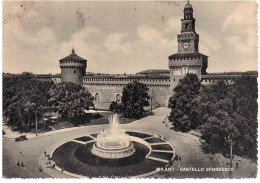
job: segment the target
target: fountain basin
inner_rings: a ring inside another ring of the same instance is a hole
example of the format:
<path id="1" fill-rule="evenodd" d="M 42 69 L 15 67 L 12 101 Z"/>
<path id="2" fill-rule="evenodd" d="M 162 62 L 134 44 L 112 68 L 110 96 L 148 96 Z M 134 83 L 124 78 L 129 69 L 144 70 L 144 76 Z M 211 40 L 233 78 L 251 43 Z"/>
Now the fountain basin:
<path id="1" fill-rule="evenodd" d="M 98 157 L 106 159 L 118 159 L 128 157 L 132 155 L 135 151 L 135 149 L 130 139 L 129 135 L 128 135 L 120 128 L 119 123 L 118 115 L 113 113 L 109 119 L 110 123 L 110 128 L 105 130 L 105 129 L 98 135 L 97 136 L 95 144 L 94 144 L 91 152 Z"/>
<path id="2" fill-rule="evenodd" d="M 92 151 L 93 154 L 99 157 L 107 159 L 118 159 L 128 157 L 132 155 L 135 151 L 135 149 L 132 143 L 127 147 L 119 148 L 105 148 L 107 147 L 102 148 L 101 146 L 97 146 L 96 142 L 93 146 Z"/>

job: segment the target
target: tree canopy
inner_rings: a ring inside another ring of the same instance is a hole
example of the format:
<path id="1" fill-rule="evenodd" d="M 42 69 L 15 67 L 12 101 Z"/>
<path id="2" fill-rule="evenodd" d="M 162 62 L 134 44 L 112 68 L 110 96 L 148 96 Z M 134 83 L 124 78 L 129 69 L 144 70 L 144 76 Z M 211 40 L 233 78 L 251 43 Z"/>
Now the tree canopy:
<path id="1" fill-rule="evenodd" d="M 207 153 L 221 153 L 226 156 L 229 156 L 230 146 L 232 142 L 233 154 L 246 157 L 253 159 L 257 159 L 257 127 L 258 129 L 257 116 L 258 107 L 257 100 L 258 94 L 256 77 L 245 76 L 235 79 L 231 84 L 221 80 L 206 86 L 202 85 L 195 74 L 187 74 L 174 89 L 173 95 L 169 100 L 169 108 L 171 108 L 171 112 L 169 118 L 173 125 L 175 130 L 179 130 L 183 132 L 187 132 L 192 129 L 199 129 L 201 133 L 202 145 L 202 149 Z"/>
<path id="2" fill-rule="evenodd" d="M 37 114 L 38 118 L 42 112 L 48 109 L 48 100 L 50 96 L 47 91 L 52 87 L 53 83 L 49 81 L 40 81 L 32 78 L 31 73 L 25 73 L 12 77 L 3 77 L 3 113 L 5 120 L 9 126 L 17 126 L 18 130 L 27 131 L 35 125 L 35 120 Z"/>
<path id="3" fill-rule="evenodd" d="M 142 117 L 145 111 L 144 108 L 145 106 L 149 106 L 149 100 L 150 98 L 148 92 L 149 89 L 148 88 L 146 85 L 136 81 L 129 83 L 123 88 L 122 101 L 122 106 L 123 104 L 122 110 L 123 114 L 125 117 L 134 118 L 138 119 L 138 118 Z"/>
<path id="4" fill-rule="evenodd" d="M 50 98 L 48 101 L 54 111 L 59 113 L 64 119 L 64 117 L 68 117 L 70 118 L 83 116 L 85 114 L 85 110 L 89 110 L 89 107 L 94 107 L 93 101 L 94 99 L 92 96 L 85 87 L 72 83 L 63 83 L 65 82 L 54 85 L 53 85 L 49 92 Z"/>
<path id="5" fill-rule="evenodd" d="M 197 110 L 199 105 L 196 99 L 196 98 L 199 94 L 200 86 L 201 88 L 201 83 L 196 74 L 187 74 L 184 78 L 180 80 L 179 84 L 174 88 L 173 92 L 173 96 L 170 97 L 169 101 L 168 106 L 171 110 L 169 117 L 169 121 L 173 124 L 175 130 L 179 130 L 183 132 L 187 132 L 198 127 L 199 125 L 200 120 L 199 119 L 199 115 Z"/>
<path id="6" fill-rule="evenodd" d="M 257 80 L 253 77 L 242 77 L 235 80 L 233 84 L 229 85 L 224 83 L 224 81 L 219 81 L 215 84 L 203 88 L 200 95 L 200 113 L 202 124 L 199 128 L 202 135 L 201 137 L 204 142 L 202 147 L 205 152 L 212 153 L 221 153 L 225 155 L 229 154 L 229 148 L 232 139 L 233 154 L 252 158 L 256 158 L 257 152 L 257 108 L 258 110 L 257 101 Z"/>
<path id="7" fill-rule="evenodd" d="M 109 107 L 109 110 L 114 113 L 121 113 L 122 111 L 122 104 L 120 103 L 118 103 L 114 101 L 112 101 Z"/>

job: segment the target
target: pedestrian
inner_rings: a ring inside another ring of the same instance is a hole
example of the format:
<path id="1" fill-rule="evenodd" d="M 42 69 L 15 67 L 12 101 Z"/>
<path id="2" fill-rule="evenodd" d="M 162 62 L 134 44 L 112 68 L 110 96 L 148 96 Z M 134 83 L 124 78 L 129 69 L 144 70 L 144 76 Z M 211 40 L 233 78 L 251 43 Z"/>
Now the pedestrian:
<path id="1" fill-rule="evenodd" d="M 25 165 L 22 160 L 21 165 L 23 167 L 25 167 Z"/>
<path id="2" fill-rule="evenodd" d="M 17 166 L 20 166 L 20 161 L 18 159 L 17 164 Z"/>
<path id="3" fill-rule="evenodd" d="M 179 161 L 181 161 L 181 156 L 179 156 Z"/>
<path id="4" fill-rule="evenodd" d="M 175 160 L 177 160 L 178 162 L 179 157 L 176 153 Z"/>
<path id="5" fill-rule="evenodd" d="M 56 165 L 55 166 L 55 162 L 53 162 L 52 168 L 54 169 Z"/>
<path id="6" fill-rule="evenodd" d="M 236 162 L 236 170 L 238 167 L 238 162 Z"/>
<path id="7" fill-rule="evenodd" d="M 44 153 L 45 157 L 47 153 L 45 149 Z"/>
<path id="8" fill-rule="evenodd" d="M 43 167 L 39 166 L 39 172 L 42 172 L 42 168 Z"/>

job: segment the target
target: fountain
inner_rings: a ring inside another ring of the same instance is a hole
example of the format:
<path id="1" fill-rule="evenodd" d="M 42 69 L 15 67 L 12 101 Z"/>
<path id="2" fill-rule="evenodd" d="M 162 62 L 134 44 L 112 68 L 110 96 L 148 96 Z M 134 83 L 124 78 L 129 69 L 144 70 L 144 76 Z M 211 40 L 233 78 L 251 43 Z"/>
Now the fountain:
<path id="1" fill-rule="evenodd" d="M 128 135 L 119 127 L 119 123 L 118 115 L 113 113 L 109 119 L 110 123 L 110 128 L 106 130 L 105 130 L 97 136 L 96 142 L 93 146 L 92 151 L 93 154 L 99 157 L 107 159 L 118 159 L 128 157 L 132 155 L 135 151 L 135 149 L 130 139 L 129 135 Z"/>
<path id="2" fill-rule="evenodd" d="M 163 167 L 167 166 L 169 162 L 173 161 L 175 155 L 175 151 L 171 144 L 164 140 L 150 133 L 129 130 L 125 131 L 120 128 L 118 115 L 114 114 L 109 117 L 110 125 L 100 133 L 98 132 L 91 133 L 84 136 L 79 136 L 60 145 L 55 147 L 51 146 L 50 152 L 50 156 L 55 164 L 55 168 L 65 174 L 75 177 L 143 177 L 157 172 L 158 167 Z M 45 158 L 45 154 L 40 160 L 41 163 Z M 42 166 L 46 166 L 45 162 Z"/>

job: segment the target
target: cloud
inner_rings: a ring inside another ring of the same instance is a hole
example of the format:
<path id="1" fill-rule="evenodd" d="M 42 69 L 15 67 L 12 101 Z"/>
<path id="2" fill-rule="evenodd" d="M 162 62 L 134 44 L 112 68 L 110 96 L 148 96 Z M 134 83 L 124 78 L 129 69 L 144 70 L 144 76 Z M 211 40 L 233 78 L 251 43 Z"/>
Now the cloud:
<path id="1" fill-rule="evenodd" d="M 257 70 L 257 20 L 256 22 L 257 6 L 253 3 L 239 3 L 233 12 L 227 17 L 223 23 L 222 29 L 226 35 L 226 39 L 224 41 L 226 45 L 229 49 L 233 56 L 236 61 L 237 68 L 242 68 L 250 70 Z"/>
<path id="2" fill-rule="evenodd" d="M 161 39 L 162 39 L 163 36 L 161 32 L 160 32 L 154 28 L 150 26 L 146 25 L 143 25 L 137 28 L 137 36 L 142 40 L 146 42 L 155 42 Z"/>
<path id="3" fill-rule="evenodd" d="M 126 38 L 129 36 L 125 33 L 114 33 L 110 35 L 109 35 L 107 39 L 104 42 L 104 47 L 110 52 L 115 52 L 124 54 L 128 54 L 130 51 L 130 45 L 127 43 L 125 38 Z"/>
<path id="4" fill-rule="evenodd" d="M 177 43 L 176 39 L 171 39 L 167 38 L 166 34 L 165 27 L 160 28 L 145 24 L 137 27 L 136 32 L 136 36 L 131 37 L 126 33 L 121 32 L 110 34 L 103 44 L 106 49 L 109 53 L 108 54 L 110 59 L 109 63 L 113 59 L 113 63 L 117 66 L 120 65 L 120 69 L 119 72 L 135 72 L 138 70 L 140 71 L 145 69 L 152 68 L 156 69 L 161 68 L 167 69 L 168 65 L 168 56 L 173 52 L 175 47 L 177 47 Z M 166 23 L 165 26 L 169 26 Z M 116 67 L 112 65 L 111 65 L 111 67 Z"/>
<path id="5" fill-rule="evenodd" d="M 217 37 L 218 36 L 214 36 L 213 32 L 210 32 L 202 30 L 197 30 L 197 31 L 199 34 L 200 38 L 199 47 L 199 51 L 204 54 L 209 55 L 218 54 L 220 50 L 223 46 L 221 42 Z"/>
<path id="6" fill-rule="evenodd" d="M 56 68 L 54 67 L 50 68 L 45 66 L 51 65 L 57 59 L 56 52 L 58 47 L 54 32 L 50 28 L 44 27 L 33 33 L 29 33 L 23 29 L 20 29 L 19 32 L 4 27 L 4 31 L 5 33 L 3 37 L 3 44 L 5 45 L 3 49 L 3 68 L 12 72 L 18 73 L 25 71 L 39 73 L 48 73 L 55 72 Z"/>
<path id="7" fill-rule="evenodd" d="M 164 28 L 164 31 L 167 33 L 169 33 L 173 35 L 179 33 L 181 29 L 181 21 L 180 21 L 182 18 L 182 16 L 174 16 L 176 17 L 171 17 L 171 18 L 167 20 L 166 25 Z"/>

